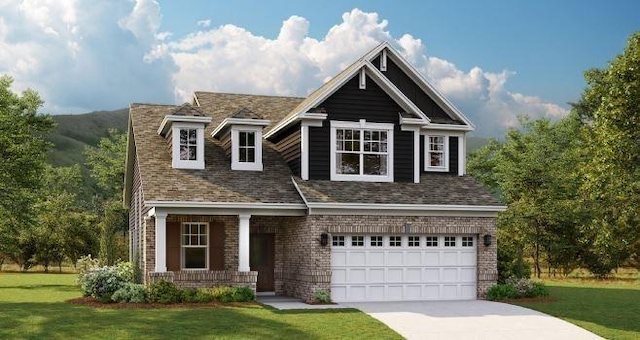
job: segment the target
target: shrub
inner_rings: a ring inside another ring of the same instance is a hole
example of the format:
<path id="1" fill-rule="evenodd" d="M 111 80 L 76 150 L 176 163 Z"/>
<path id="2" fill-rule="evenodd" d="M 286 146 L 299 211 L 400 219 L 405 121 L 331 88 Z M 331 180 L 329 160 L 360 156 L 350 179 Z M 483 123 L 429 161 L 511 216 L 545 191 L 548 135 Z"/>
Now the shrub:
<path id="1" fill-rule="evenodd" d="M 529 279 L 525 278 L 519 278 L 511 277 L 506 280 L 506 284 L 509 284 L 513 286 L 516 290 L 520 296 L 526 296 L 528 292 L 532 289 L 533 286 L 531 281 Z"/>
<path id="2" fill-rule="evenodd" d="M 128 282 L 134 282 L 134 273 L 133 266 L 131 262 L 128 262 L 118 261 L 114 266 L 119 275 Z"/>
<path id="3" fill-rule="evenodd" d="M 213 300 L 220 302 L 247 302 L 255 300 L 255 294 L 251 288 L 245 287 L 237 287 L 219 286 L 217 287 L 209 288 L 204 291 L 211 296 Z"/>
<path id="4" fill-rule="evenodd" d="M 145 286 L 141 284 L 131 283 L 127 283 L 115 292 L 113 294 L 111 298 L 113 302 L 124 303 L 145 303 L 147 300 L 147 292 Z"/>
<path id="5" fill-rule="evenodd" d="M 84 296 L 90 296 L 101 302 L 110 302 L 113 294 L 128 282 L 123 278 L 115 267 L 102 267 L 90 271 L 84 274 L 80 279 L 81 290 Z"/>
<path id="6" fill-rule="evenodd" d="M 498 283 L 505 283 L 507 279 L 511 277 L 522 278 L 529 278 L 531 274 L 531 269 L 529 265 L 524 259 L 521 248 L 510 244 L 500 244 L 497 255 Z"/>
<path id="7" fill-rule="evenodd" d="M 499 284 L 492 286 L 488 289 L 487 294 L 487 299 L 492 301 L 510 299 L 521 297 L 518 292 L 513 285 L 509 284 Z"/>
<path id="8" fill-rule="evenodd" d="M 197 289 L 191 288 L 181 289 L 182 299 L 183 302 L 192 303 L 206 303 L 214 301 L 213 295 L 205 288 Z"/>
<path id="9" fill-rule="evenodd" d="M 99 260 L 97 259 L 92 258 L 91 254 L 88 254 L 88 255 L 80 257 L 81 258 L 77 260 L 76 265 L 76 270 L 78 273 L 78 283 L 86 273 L 92 270 L 99 268 Z"/>
<path id="10" fill-rule="evenodd" d="M 324 303 L 329 303 L 331 302 L 331 298 L 329 293 L 327 291 L 323 290 L 317 290 L 314 295 L 315 298 L 317 302 Z"/>
<path id="11" fill-rule="evenodd" d="M 182 292 L 174 283 L 162 280 L 157 282 L 152 283 L 148 288 L 148 298 L 149 302 L 166 304 L 182 302 Z"/>
<path id="12" fill-rule="evenodd" d="M 525 297 L 534 297 L 545 296 L 549 296 L 550 293 L 548 289 L 544 284 L 536 282 L 535 281 L 532 285 L 531 289 L 525 294 Z"/>

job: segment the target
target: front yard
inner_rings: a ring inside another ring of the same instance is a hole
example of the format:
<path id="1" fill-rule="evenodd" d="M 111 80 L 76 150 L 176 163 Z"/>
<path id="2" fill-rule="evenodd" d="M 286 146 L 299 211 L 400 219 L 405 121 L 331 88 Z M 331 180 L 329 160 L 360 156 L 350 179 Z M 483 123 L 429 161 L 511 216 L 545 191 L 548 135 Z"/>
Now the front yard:
<path id="1" fill-rule="evenodd" d="M 549 288 L 551 295 L 555 300 L 551 302 L 511 302 L 516 304 L 558 317 L 577 325 L 608 339 L 640 339 L 640 281 L 631 279 L 627 280 L 599 281 L 586 279 L 569 279 L 565 280 L 548 280 L 544 282 Z"/>
<path id="2" fill-rule="evenodd" d="M 105 338 L 166 339 L 185 338 L 260 339 L 301 339 L 336 339 L 340 338 L 359 339 L 373 338 L 380 339 L 400 339 L 399 335 L 378 321 L 356 310 L 298 311 L 280 312 L 254 304 L 247 304 L 240 307 L 223 306 L 218 307 L 153 309 L 103 309 L 70 304 L 64 301 L 81 296 L 79 288 L 75 284 L 76 274 L 30 274 L 0 273 L 0 339 L 34 339 Z"/>

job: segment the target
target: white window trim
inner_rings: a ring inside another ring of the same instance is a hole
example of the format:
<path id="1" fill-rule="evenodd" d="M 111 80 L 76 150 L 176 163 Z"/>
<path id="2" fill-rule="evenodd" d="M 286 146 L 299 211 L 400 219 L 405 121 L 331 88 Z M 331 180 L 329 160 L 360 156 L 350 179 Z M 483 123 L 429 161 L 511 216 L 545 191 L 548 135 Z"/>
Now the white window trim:
<path id="1" fill-rule="evenodd" d="M 445 134 L 432 133 L 425 135 L 424 142 L 425 157 L 424 158 L 424 170 L 434 172 L 449 172 L 449 135 Z M 444 156 L 444 166 L 430 166 L 429 162 L 430 158 L 430 137 L 443 137 L 444 143 L 443 158 Z"/>
<path id="2" fill-rule="evenodd" d="M 231 154 L 232 158 L 231 167 L 232 170 L 255 171 L 263 171 L 262 152 L 262 126 L 242 125 L 233 125 L 231 132 L 232 151 Z M 239 162 L 239 132 L 251 132 L 255 133 L 255 162 Z"/>
<path id="3" fill-rule="evenodd" d="M 198 123 L 174 122 L 171 129 L 172 137 L 172 167 L 179 169 L 205 169 L 204 152 L 205 145 L 204 136 L 204 124 Z M 197 133 L 197 144 L 196 160 L 180 160 L 180 129 L 195 129 Z"/>
<path id="4" fill-rule="evenodd" d="M 393 149 L 394 141 L 393 135 L 394 125 L 389 123 L 375 123 L 367 122 L 363 118 L 359 122 L 331 121 L 330 146 L 330 179 L 333 181 L 358 181 L 381 182 L 393 182 L 394 177 L 393 173 L 394 165 L 394 153 Z M 374 175 L 338 174 L 336 171 L 336 151 L 336 130 L 345 128 L 358 129 L 366 129 L 387 130 L 387 163 L 387 175 Z"/>
<path id="5" fill-rule="evenodd" d="M 188 271 L 209 270 L 210 262 L 209 264 L 210 252 L 210 228 L 209 223 L 205 222 L 184 222 L 180 224 L 180 262 L 181 270 Z M 207 243 L 206 247 L 196 247 L 199 248 L 206 248 L 205 255 L 205 264 L 206 264 L 205 268 L 185 268 L 185 256 L 184 249 L 188 247 L 183 245 L 183 226 L 186 224 L 197 224 L 206 226 L 206 237 Z"/>

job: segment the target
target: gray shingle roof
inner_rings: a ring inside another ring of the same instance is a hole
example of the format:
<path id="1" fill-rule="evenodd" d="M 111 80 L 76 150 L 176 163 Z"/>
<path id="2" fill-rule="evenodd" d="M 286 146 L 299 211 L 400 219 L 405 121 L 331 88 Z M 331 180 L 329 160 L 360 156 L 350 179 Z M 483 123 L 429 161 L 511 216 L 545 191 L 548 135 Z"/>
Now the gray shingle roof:
<path id="1" fill-rule="evenodd" d="M 229 168 L 231 163 L 219 143 L 210 137 L 210 132 L 216 125 L 210 123 L 205 134 L 205 158 L 206 168 L 202 170 L 185 170 L 172 168 L 170 150 L 165 139 L 157 134 L 157 129 L 165 115 L 171 114 L 177 106 L 131 104 L 130 113 L 138 162 L 145 201 L 184 201 L 207 202 L 286 203 L 303 203 L 291 180 L 291 171 L 280 155 L 268 141 L 263 141 L 263 172 L 246 171 L 233 171 Z M 228 108 L 238 106 L 232 102 L 236 96 L 216 96 L 216 102 L 230 114 L 235 111 Z M 264 109 L 258 104 L 265 102 L 264 97 L 251 101 L 256 112 Z M 275 98 L 276 102 L 282 101 Z M 278 106 L 274 104 L 268 107 Z"/>
<path id="2" fill-rule="evenodd" d="M 405 204 L 428 205 L 461 205 L 484 206 L 499 206 L 504 205 L 471 176 L 460 176 L 448 174 L 423 174 L 419 183 L 393 183 L 332 181 L 326 180 L 312 180 L 304 181 L 295 176 L 294 180 L 308 203 L 355 203 L 378 204 Z"/>

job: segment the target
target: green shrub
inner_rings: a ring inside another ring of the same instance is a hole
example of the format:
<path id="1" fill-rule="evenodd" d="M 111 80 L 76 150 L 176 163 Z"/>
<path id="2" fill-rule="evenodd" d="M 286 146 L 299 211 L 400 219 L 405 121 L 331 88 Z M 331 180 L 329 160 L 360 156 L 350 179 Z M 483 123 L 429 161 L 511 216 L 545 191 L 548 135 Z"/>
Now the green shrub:
<path id="1" fill-rule="evenodd" d="M 101 302 L 111 302 L 111 298 L 114 293 L 125 285 L 128 282 L 121 275 L 115 267 L 102 267 L 90 271 L 84 274 L 80 279 L 81 290 L 84 296 L 90 296 Z"/>
<path id="2" fill-rule="evenodd" d="M 331 302 L 331 298 L 329 293 L 327 291 L 323 290 L 317 290 L 314 295 L 314 296 L 316 300 L 317 301 L 321 303 L 329 303 Z"/>
<path id="3" fill-rule="evenodd" d="M 128 282 L 134 283 L 134 273 L 133 266 L 131 262 L 128 262 L 118 261 L 114 266 L 119 275 Z"/>
<path id="4" fill-rule="evenodd" d="M 235 303 L 236 302 L 247 302 L 254 301 L 255 299 L 255 292 L 251 289 L 248 287 L 235 287 L 234 290 L 234 294 L 233 294 Z"/>
<path id="5" fill-rule="evenodd" d="M 92 258 L 91 254 L 79 258 L 76 263 L 76 270 L 78 273 L 78 283 L 86 273 L 92 270 L 99 268 L 99 260 L 97 259 Z"/>
<path id="6" fill-rule="evenodd" d="M 208 288 L 204 290 L 207 294 L 211 296 L 213 300 L 220 302 L 247 302 L 255 300 L 255 294 L 253 290 L 247 287 L 239 287 L 217 286 L 219 287 Z"/>
<path id="7" fill-rule="evenodd" d="M 147 300 L 147 292 L 145 286 L 141 284 L 127 283 L 115 292 L 113 294 L 111 298 L 113 302 L 124 303 L 145 303 Z"/>
<path id="8" fill-rule="evenodd" d="M 510 299 L 519 298 L 520 295 L 516 289 L 512 284 L 499 284 L 492 286 L 488 289 L 487 294 L 487 299 L 492 301 Z"/>
<path id="9" fill-rule="evenodd" d="M 531 269 L 528 263 L 526 262 L 522 253 L 522 248 L 518 246 L 510 244 L 499 244 L 497 255 L 498 283 L 505 283 L 507 279 L 512 277 L 519 278 L 529 278 L 531 274 Z"/>
<path id="10" fill-rule="evenodd" d="M 530 290 L 526 292 L 525 297 L 534 297 L 545 296 L 549 296 L 550 293 L 548 289 L 544 284 L 536 282 L 533 282 L 531 286 Z"/>
<path id="11" fill-rule="evenodd" d="M 517 291 L 519 296 L 526 296 L 528 292 L 532 289 L 533 286 L 531 281 L 527 278 L 518 278 L 512 277 L 507 279 L 505 283 L 508 284 L 512 285 L 516 290 Z"/>
<path id="12" fill-rule="evenodd" d="M 148 298 L 149 302 L 166 304 L 182 302 L 182 292 L 174 283 L 162 280 L 157 282 L 152 283 L 148 288 Z"/>

